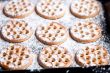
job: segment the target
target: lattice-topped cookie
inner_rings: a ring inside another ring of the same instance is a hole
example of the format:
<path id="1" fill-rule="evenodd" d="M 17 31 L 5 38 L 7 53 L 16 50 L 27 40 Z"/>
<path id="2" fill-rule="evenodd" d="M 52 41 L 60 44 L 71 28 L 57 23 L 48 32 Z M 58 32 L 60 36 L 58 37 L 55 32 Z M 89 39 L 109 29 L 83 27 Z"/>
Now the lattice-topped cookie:
<path id="1" fill-rule="evenodd" d="M 92 46 L 89 46 L 82 48 L 78 50 L 75 56 L 76 62 L 81 66 L 92 66 L 103 65 L 107 65 L 109 62 L 109 56 L 108 52 L 104 47 L 97 45 L 93 46 L 95 45 L 90 45 Z"/>
<path id="2" fill-rule="evenodd" d="M 71 8 L 70 9 L 73 15 L 79 18 L 87 18 L 94 17 L 99 14 L 100 10 L 100 6 L 98 2 L 96 1 L 98 0 L 73 0 L 72 5 L 71 3 Z"/>
<path id="3" fill-rule="evenodd" d="M 46 68 L 56 68 L 65 67 L 69 67 L 72 63 L 72 57 L 70 53 L 68 52 L 66 48 L 59 46 L 47 46 L 49 47 L 44 47 L 40 53 L 38 59 L 39 64 L 43 67 Z"/>
<path id="4" fill-rule="evenodd" d="M 53 22 L 49 24 L 44 26 L 39 26 L 36 31 L 36 36 L 42 43 L 50 45 L 54 45 L 63 43 L 67 38 L 68 36 L 67 32 L 67 28 L 64 26 L 58 23 L 54 22 Z"/>
<path id="5" fill-rule="evenodd" d="M 101 36 L 101 31 L 102 33 L 101 28 L 101 27 L 96 24 L 97 23 L 89 22 L 77 22 L 73 25 L 74 26 L 70 28 L 70 34 L 72 38 L 78 42 L 85 43 L 94 42 L 100 38 Z"/>
<path id="6" fill-rule="evenodd" d="M 5 69 L 18 70 L 19 68 L 19 70 L 28 68 L 32 63 L 32 59 L 33 61 L 31 54 L 31 52 L 29 48 L 22 46 L 24 45 L 19 45 L 15 44 L 17 45 L 12 45 L 8 47 L 7 48 L 2 50 L 0 53 L 0 65 Z"/>
<path id="7" fill-rule="evenodd" d="M 30 2 L 27 0 L 14 0 L 10 1 L 4 8 L 4 11 L 5 15 L 13 18 L 23 18 L 27 16 L 32 13 L 34 9 L 34 5 Z"/>
<path id="8" fill-rule="evenodd" d="M 32 34 L 32 30 L 25 21 L 19 21 L 12 20 L 8 21 L 6 25 L 3 26 L 1 32 L 5 40 L 9 41 L 10 42 L 17 42 L 15 43 L 20 42 L 21 42 L 25 41 L 30 38 Z"/>
<path id="9" fill-rule="evenodd" d="M 65 13 L 65 10 L 64 3 L 60 0 L 55 1 L 57 0 L 41 0 L 36 6 L 36 10 L 39 15 L 45 18 L 50 19 L 57 19 L 63 17 Z"/>

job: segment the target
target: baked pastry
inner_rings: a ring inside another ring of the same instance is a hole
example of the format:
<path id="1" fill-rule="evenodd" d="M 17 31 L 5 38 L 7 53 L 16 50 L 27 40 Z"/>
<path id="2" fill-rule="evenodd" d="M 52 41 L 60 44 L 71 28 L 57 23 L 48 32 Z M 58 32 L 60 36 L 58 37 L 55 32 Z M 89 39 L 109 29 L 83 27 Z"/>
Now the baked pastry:
<path id="1" fill-rule="evenodd" d="M 98 24 L 92 22 L 86 21 L 88 22 L 78 22 L 74 23 L 74 24 L 70 29 L 70 34 L 72 38 L 78 42 L 83 43 L 88 43 L 97 41 L 101 36 L 101 34 L 102 30 L 100 26 L 98 26 Z"/>
<path id="2" fill-rule="evenodd" d="M 38 63 L 44 68 L 56 68 L 67 67 L 71 66 L 72 62 L 72 57 L 70 53 L 69 53 L 65 47 L 57 46 L 46 46 L 48 47 L 44 47 L 41 51 L 38 58 Z"/>
<path id="3" fill-rule="evenodd" d="M 75 57 L 77 63 L 81 66 L 94 66 L 103 65 L 107 65 L 109 62 L 109 55 L 107 50 L 103 47 L 99 45 L 89 45 L 91 46 L 87 46 L 80 49 L 76 52 Z"/>
<path id="4" fill-rule="evenodd" d="M 100 6 L 97 0 L 73 0 L 73 2 L 72 2 L 70 7 L 71 13 L 75 16 L 79 18 L 89 18 L 94 17 L 99 14 L 100 10 Z"/>
<path id="5" fill-rule="evenodd" d="M 4 8 L 4 14 L 9 17 L 14 18 L 23 18 L 31 14 L 34 10 L 34 5 L 30 2 L 27 0 L 13 0 L 9 1 L 9 2 Z"/>
<path id="6" fill-rule="evenodd" d="M 38 39 L 39 40 L 43 43 L 45 44 L 52 45 L 61 44 L 66 40 L 68 36 L 67 29 L 66 27 L 58 23 L 54 22 L 50 23 L 48 25 L 44 25 L 43 27 L 43 25 L 38 27 L 36 31 L 36 36 Z"/>
<path id="7" fill-rule="evenodd" d="M 36 6 L 36 12 L 41 16 L 44 18 L 49 19 L 55 19 L 53 20 L 63 17 L 65 13 L 65 9 L 63 1 L 59 0 L 55 1 L 57 0 L 40 0 Z"/>
<path id="8" fill-rule="evenodd" d="M 4 69 L 9 70 L 20 70 L 27 69 L 32 63 L 33 59 L 32 58 L 30 49 L 22 45 L 15 44 L 17 45 L 11 45 L 1 51 L 0 52 L 0 64 Z"/>
<path id="9" fill-rule="evenodd" d="M 29 24 L 22 20 L 20 21 L 13 20 L 11 20 L 7 22 L 6 25 L 3 26 L 1 32 L 2 35 L 4 39 L 10 42 L 19 43 L 17 42 L 22 42 L 27 40 L 31 37 L 32 33 L 32 29 L 27 25 Z"/>

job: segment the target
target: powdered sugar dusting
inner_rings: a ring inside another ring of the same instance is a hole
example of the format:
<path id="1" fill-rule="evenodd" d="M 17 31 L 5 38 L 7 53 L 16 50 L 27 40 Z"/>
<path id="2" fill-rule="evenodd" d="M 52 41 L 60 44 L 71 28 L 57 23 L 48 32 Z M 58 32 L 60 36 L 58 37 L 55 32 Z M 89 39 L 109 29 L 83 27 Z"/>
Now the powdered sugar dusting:
<path id="1" fill-rule="evenodd" d="M 25 18 L 21 19 L 17 19 L 20 20 L 24 20 L 29 23 L 29 26 L 32 27 L 32 28 L 34 32 L 31 38 L 28 40 L 24 42 L 20 43 L 21 44 L 22 44 L 30 48 L 31 50 L 32 48 L 32 52 L 34 55 L 33 63 L 28 69 L 32 70 L 37 69 L 42 69 L 42 67 L 38 64 L 37 59 L 37 57 L 43 46 L 46 46 L 40 42 L 36 39 L 35 32 L 35 31 L 37 27 L 38 26 L 42 24 L 46 25 L 51 22 L 58 22 L 64 25 L 68 28 L 74 25 L 75 22 L 79 21 L 83 22 L 85 21 L 89 21 L 89 20 L 94 22 L 98 24 L 102 27 L 103 31 L 103 35 L 100 39 L 95 42 L 86 44 L 82 44 L 75 41 L 70 37 L 68 37 L 67 41 L 62 44 L 61 46 L 63 46 L 67 48 L 68 48 L 69 51 L 73 56 L 74 57 L 76 51 L 82 47 L 85 46 L 93 44 L 95 45 L 98 44 L 103 45 L 109 52 L 110 54 L 109 46 L 110 48 L 109 39 L 107 36 L 105 31 L 106 29 L 105 27 L 106 25 L 104 21 L 105 21 L 104 14 L 101 3 L 100 5 L 101 9 L 100 14 L 93 18 L 83 19 L 81 19 L 77 18 L 70 13 L 70 8 L 69 10 L 70 4 L 71 2 L 68 0 L 64 0 L 65 5 L 66 9 L 67 9 L 65 14 L 64 17 L 61 18 L 56 20 L 51 20 L 45 19 L 36 14 L 36 12 L 34 12 L 29 16 Z M 11 19 L 7 17 L 2 13 L 1 9 L 0 11 L 0 27 L 4 25 L 5 25 L 6 21 Z M 6 47 L 11 44 L 6 41 L 4 41 L 1 37 L 0 39 L 0 48 L 1 46 L 0 50 L 5 49 L 5 47 Z M 73 62 L 72 67 L 79 67 L 79 64 L 78 66 L 73 58 Z M 30 1 L 34 3 L 32 4 L 36 4 L 38 0 L 32 0 Z M 6 2 L 8 1 L 4 2 L 4 5 L 8 3 Z M 94 71 L 96 70 L 95 68 Z"/>

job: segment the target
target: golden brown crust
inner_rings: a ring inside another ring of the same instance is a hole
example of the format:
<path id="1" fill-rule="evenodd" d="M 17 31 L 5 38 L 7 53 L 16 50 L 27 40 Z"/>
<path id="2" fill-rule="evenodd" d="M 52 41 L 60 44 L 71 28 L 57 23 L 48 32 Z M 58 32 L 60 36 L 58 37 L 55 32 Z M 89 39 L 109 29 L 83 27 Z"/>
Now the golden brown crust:
<path id="1" fill-rule="evenodd" d="M 86 44 L 87 43 L 95 42 L 96 41 L 100 38 L 101 38 L 102 35 L 98 35 L 98 37 L 90 40 L 80 40 L 82 39 L 75 37 L 71 32 L 70 35 L 75 41 Z"/>
<path id="2" fill-rule="evenodd" d="M 20 18 L 18 19 L 24 18 L 28 16 L 33 13 L 34 9 L 28 13 L 23 15 L 18 16 L 20 15 L 16 16 L 18 15 L 14 16 L 10 15 L 6 13 L 5 9 L 3 9 L 3 13 L 8 17 L 15 18 Z"/>
<path id="3" fill-rule="evenodd" d="M 108 63 L 109 59 L 109 54 L 107 50 L 103 47 L 98 45 L 89 45 L 91 46 L 87 46 L 80 49 L 76 52 L 75 57 L 76 63 L 83 67 L 86 66 L 93 66 L 104 65 L 108 65 L 109 61 Z"/>
<path id="4" fill-rule="evenodd" d="M 91 17 L 94 17 L 99 14 L 100 11 L 100 6 L 97 1 L 94 0 L 91 0 L 91 1 L 90 0 L 83 0 L 83 1 L 82 0 L 74 1 L 72 2 L 72 4 L 70 5 L 70 10 L 73 15 L 79 18 L 86 19 L 86 18 L 91 18 Z M 77 9 L 76 11 L 75 9 Z M 87 8 L 87 7 L 89 7 Z M 77 7 L 78 7 L 78 8 Z M 80 7 L 80 8 L 79 8 Z M 79 9 L 79 10 L 78 10 Z"/>
<path id="5" fill-rule="evenodd" d="M 84 19 L 94 17 L 99 14 L 100 11 L 97 11 L 95 14 L 87 16 L 81 15 L 77 13 L 73 12 L 70 8 L 70 12 L 75 16 L 79 18 Z"/>
<path id="6" fill-rule="evenodd" d="M 7 16 L 12 18 L 23 18 L 29 16 L 30 14 L 32 14 L 33 11 L 34 11 L 34 6 L 33 6 L 34 5 L 28 2 L 28 0 L 26 1 L 19 0 L 19 1 L 11 1 L 4 7 L 3 12 Z M 25 4 L 29 4 L 28 6 L 25 6 Z M 23 10 L 25 10 L 27 8 L 27 11 L 25 11 L 23 12 Z M 15 10 L 11 12 L 11 10 L 16 9 Z M 22 6 L 19 4 L 22 3 Z M 13 7 L 10 6 L 10 3 Z M 17 6 L 19 6 L 19 8 Z M 23 7 L 25 7 L 23 8 Z M 32 8 L 30 9 L 30 8 Z M 13 12 L 15 12 L 13 13 Z M 24 4 L 23 4 L 24 3 Z M 15 5 L 15 6 L 14 6 Z M 21 6 L 21 7 L 20 7 Z M 30 10 L 30 11 L 29 11 Z"/>
<path id="7" fill-rule="evenodd" d="M 38 14 L 42 17 L 46 19 L 55 20 L 60 18 L 64 16 L 65 12 L 58 16 L 46 16 L 40 13 L 40 11 L 39 13 L 37 9 L 35 9 L 37 13 Z"/>
<path id="8" fill-rule="evenodd" d="M 0 56 L 0 64 L 4 69 L 9 70 L 21 70 L 26 69 L 31 65 L 33 60 L 31 55 L 30 54 L 30 49 L 22 45 L 16 44 L 17 45 L 12 45 L 1 51 Z"/>
<path id="9" fill-rule="evenodd" d="M 39 41 L 41 41 L 43 43 L 48 45 L 58 45 L 61 44 L 66 41 L 68 37 L 68 33 L 67 33 L 67 30 L 66 27 L 58 23 L 55 22 L 50 23 L 49 25 L 46 26 L 42 26 L 41 27 L 40 26 L 37 28 L 37 30 L 36 30 L 36 36 Z M 42 28 L 43 27 L 45 29 L 41 30 L 39 28 Z M 39 32 L 44 32 L 44 33 L 39 33 Z M 52 28 L 55 26 L 55 29 Z M 50 29 L 47 29 L 47 28 L 50 28 Z M 59 31 L 58 33 L 57 31 Z M 60 36 L 61 34 L 62 36 Z M 42 36 L 44 36 L 43 38 Z M 51 24 L 52 24 L 52 27 Z M 62 31 L 60 32 L 60 31 Z M 46 40 L 46 39 L 48 39 Z M 60 29 L 61 28 L 61 29 Z M 61 33 L 62 32 L 62 33 Z M 63 34 L 63 35 L 62 34 Z M 41 35 L 41 36 L 40 36 Z M 49 35 L 50 35 L 50 36 Z M 55 36 L 56 35 L 56 36 Z M 59 37 L 58 36 L 59 36 Z M 59 38 L 60 37 L 60 38 Z M 54 40 L 53 40 L 54 39 Z"/>
<path id="10" fill-rule="evenodd" d="M 70 67 L 72 63 L 72 57 L 70 53 L 68 52 L 66 48 L 59 46 L 46 46 L 48 47 L 44 47 L 40 53 L 38 57 L 38 61 L 39 65 L 43 67 L 44 68 L 57 68 L 66 67 Z"/>
<path id="11" fill-rule="evenodd" d="M 19 43 L 19 42 L 22 42 L 28 40 L 32 36 L 32 30 L 25 21 L 15 21 L 15 20 L 8 21 L 6 25 L 2 27 L 2 31 L 1 31 L 2 36 L 4 38 L 4 40 L 9 41 L 9 42 L 13 42 L 13 43 Z M 22 32 L 20 28 L 22 28 Z M 10 26 L 9 28 L 6 27 Z M 24 27 L 24 25 L 27 25 Z M 16 28 L 19 28 L 19 29 L 16 29 Z M 13 23 L 15 23 L 14 25 Z M 19 26 L 20 24 L 21 26 Z M 13 28 L 12 27 L 13 27 Z M 12 29 L 12 30 L 11 30 Z M 13 35 L 12 35 L 13 34 Z"/>
<path id="12" fill-rule="evenodd" d="M 58 19 L 64 16 L 65 12 L 64 6 L 63 6 L 61 1 L 55 2 L 56 1 L 52 0 L 52 2 L 50 2 L 49 4 L 54 3 L 58 5 L 59 7 L 55 9 L 55 6 L 51 5 L 53 6 L 49 5 L 47 5 L 48 3 L 49 2 L 46 2 L 42 5 L 40 6 L 38 6 L 42 3 L 44 3 L 42 1 L 40 2 L 36 5 L 36 9 L 35 9 L 37 13 L 38 14 L 42 17 L 44 18 L 53 20 Z M 42 8 L 42 10 L 41 12 L 41 8 L 39 10 L 39 7 L 41 7 L 43 6 L 44 5 L 45 6 L 46 5 L 48 6 L 43 10 Z M 64 7 L 61 7 L 61 10 L 63 10 L 58 12 L 57 10 L 60 9 L 60 4 Z M 43 13 L 42 11 L 45 11 L 46 10 L 50 10 L 50 11 Z M 54 15 L 51 14 L 51 12 L 52 10 Z M 51 9 L 48 8 L 51 6 Z M 47 16 L 46 13 L 49 13 Z M 57 3 L 59 2 L 59 4 Z"/>
<path id="13" fill-rule="evenodd" d="M 82 43 L 88 43 L 97 41 L 102 35 L 101 32 L 102 32 L 101 27 L 100 27 L 96 24 L 92 22 L 86 22 L 80 23 L 82 22 L 79 22 L 75 23 L 75 26 L 71 27 L 69 31 L 71 32 L 69 32 L 71 37 L 76 41 Z M 80 24 L 80 25 L 79 26 L 79 24 Z M 92 25 L 89 25 L 90 24 Z"/>
<path id="14" fill-rule="evenodd" d="M 44 40 L 40 38 L 36 35 L 37 39 L 43 43 L 49 45 L 59 45 L 63 43 L 67 40 L 68 36 L 63 39 L 63 41 L 59 42 L 50 42 L 44 41 Z"/>

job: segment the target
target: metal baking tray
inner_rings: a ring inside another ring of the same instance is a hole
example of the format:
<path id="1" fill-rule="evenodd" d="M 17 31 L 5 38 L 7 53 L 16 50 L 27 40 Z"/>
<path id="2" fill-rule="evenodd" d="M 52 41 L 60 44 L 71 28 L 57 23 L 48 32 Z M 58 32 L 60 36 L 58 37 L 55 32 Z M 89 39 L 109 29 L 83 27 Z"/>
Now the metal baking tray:
<path id="1" fill-rule="evenodd" d="M 39 16 L 35 11 L 30 15 L 22 19 L 14 19 L 17 20 L 23 20 L 29 23 L 29 25 L 34 31 L 34 33 L 35 33 L 36 28 L 41 24 L 44 24 L 45 25 L 51 22 L 57 22 L 62 24 L 68 28 L 72 26 L 76 21 L 81 21 L 81 22 L 90 20 L 91 21 L 92 21 L 99 24 L 102 27 L 103 31 L 103 35 L 100 39 L 95 42 L 86 44 L 82 44 L 75 41 L 70 37 L 69 37 L 67 41 L 60 45 L 66 47 L 73 56 L 73 58 L 75 53 L 80 47 L 89 45 L 94 44 L 94 45 L 99 44 L 104 46 L 108 51 L 110 54 L 109 46 L 110 48 L 110 32 L 108 28 L 109 27 L 108 25 L 110 21 L 110 19 L 108 20 L 106 19 L 110 18 L 110 15 L 109 18 L 107 14 L 109 14 L 110 12 L 107 11 L 109 11 L 107 7 L 107 6 L 110 7 L 110 4 L 105 4 L 109 2 L 109 0 L 108 1 L 103 0 L 99 0 L 100 5 L 101 9 L 100 14 L 93 18 L 84 19 L 80 19 L 72 15 L 69 8 L 71 1 L 71 0 L 67 1 L 69 0 L 63 0 L 65 4 L 65 6 L 67 10 L 64 16 L 64 17 L 61 18 L 56 20 L 51 20 L 45 19 Z M 58 72 L 68 72 L 66 73 L 73 72 L 78 73 L 83 71 L 84 72 L 89 72 L 87 71 L 99 73 L 102 72 L 107 72 L 109 73 L 110 71 L 109 65 L 105 66 L 97 66 L 99 67 L 93 66 L 95 67 L 81 68 L 73 59 L 73 63 L 71 67 L 67 68 L 58 68 L 48 69 L 44 69 L 38 64 L 37 60 L 37 56 L 41 50 L 42 48 L 43 47 L 47 45 L 45 45 L 38 40 L 36 38 L 34 34 L 33 34 L 31 38 L 28 40 L 24 42 L 18 44 L 22 44 L 32 49 L 33 55 L 34 60 L 32 65 L 26 70 L 22 70 L 22 71 L 27 72 L 53 72 L 51 71 Z M 0 9 L 0 27 L 2 27 L 7 21 L 11 19 L 11 18 L 5 16 L 2 11 L 4 10 Z M 0 50 L 4 49 L 6 47 L 11 44 L 13 44 L 6 41 L 4 41 L 0 36 Z M 0 0 L 0 1 L 2 4 L 2 8 L 7 4 L 9 0 Z M 35 6 L 36 4 L 36 3 L 40 0 L 30 0 L 30 2 L 32 2 Z M 4 71 L 1 67 L 0 70 L 0 71 Z"/>

